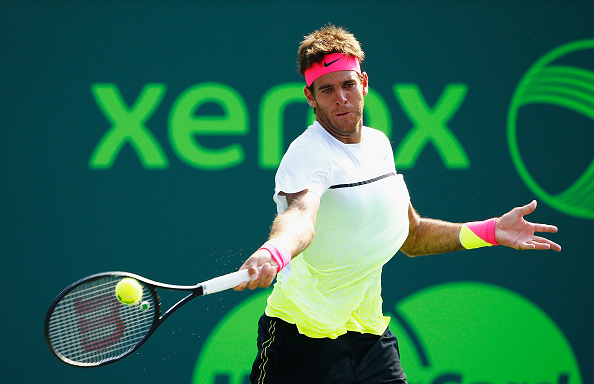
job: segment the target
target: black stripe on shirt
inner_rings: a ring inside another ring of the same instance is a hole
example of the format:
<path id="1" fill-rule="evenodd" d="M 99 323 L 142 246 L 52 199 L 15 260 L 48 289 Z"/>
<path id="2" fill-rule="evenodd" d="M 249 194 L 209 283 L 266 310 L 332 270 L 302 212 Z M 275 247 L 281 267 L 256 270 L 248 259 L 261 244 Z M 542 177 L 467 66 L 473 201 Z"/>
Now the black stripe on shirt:
<path id="1" fill-rule="evenodd" d="M 354 183 L 342 184 L 334 185 L 329 187 L 329 189 L 333 189 L 344 188 L 353 187 L 367 184 L 375 182 L 391 176 L 396 176 L 395 172 L 390 172 L 390 173 L 379 176 L 372 179 Z"/>

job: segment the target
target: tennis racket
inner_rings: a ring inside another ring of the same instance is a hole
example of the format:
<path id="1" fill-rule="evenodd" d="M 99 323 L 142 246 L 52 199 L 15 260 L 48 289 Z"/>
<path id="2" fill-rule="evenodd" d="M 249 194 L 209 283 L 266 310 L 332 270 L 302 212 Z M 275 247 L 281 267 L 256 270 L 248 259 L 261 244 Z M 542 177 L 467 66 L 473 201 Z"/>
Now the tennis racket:
<path id="1" fill-rule="evenodd" d="M 209 280 L 193 286 L 182 286 L 160 283 L 134 274 L 123 272 L 108 272 L 91 275 L 72 284 L 62 291 L 52 303 L 45 318 L 45 336 L 52 352 L 62 361 L 68 364 L 81 367 L 93 367 L 106 365 L 122 359 L 138 349 L 168 317 L 185 304 L 196 297 L 214 293 L 233 288 L 241 283 L 250 281 L 249 270 L 245 269 Z M 115 286 L 122 278 L 130 277 L 137 280 L 143 288 L 142 298 L 137 304 L 125 305 L 118 300 L 115 293 Z M 160 290 L 186 291 L 190 293 L 170 307 L 166 312 L 161 313 Z"/>

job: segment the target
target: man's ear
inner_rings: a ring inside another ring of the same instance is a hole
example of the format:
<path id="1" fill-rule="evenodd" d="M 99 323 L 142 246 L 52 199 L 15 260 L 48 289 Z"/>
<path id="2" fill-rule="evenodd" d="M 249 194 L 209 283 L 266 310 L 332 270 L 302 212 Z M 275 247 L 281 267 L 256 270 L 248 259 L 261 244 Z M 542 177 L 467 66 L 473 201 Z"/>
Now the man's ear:
<path id="1" fill-rule="evenodd" d="M 313 95 L 309 87 L 305 86 L 304 89 L 304 93 L 308 103 L 312 108 L 316 108 L 317 104 Z"/>
<path id="2" fill-rule="evenodd" d="M 361 82 L 362 84 L 362 91 L 364 96 L 366 96 L 368 94 L 369 86 L 369 81 L 366 72 L 363 72 L 362 74 L 363 78 Z"/>

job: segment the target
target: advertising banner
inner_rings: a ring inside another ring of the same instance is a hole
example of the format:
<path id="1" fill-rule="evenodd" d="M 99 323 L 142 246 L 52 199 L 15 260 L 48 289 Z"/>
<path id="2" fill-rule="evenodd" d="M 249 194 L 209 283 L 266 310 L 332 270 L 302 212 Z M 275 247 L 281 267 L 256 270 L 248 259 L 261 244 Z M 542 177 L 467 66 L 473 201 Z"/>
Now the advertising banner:
<path id="1" fill-rule="evenodd" d="M 191 285 L 235 270 L 266 240 L 276 212 L 273 196 L 275 171 L 290 143 L 316 119 L 303 94 L 304 81 L 297 71 L 297 49 L 304 35 L 330 23 L 345 27 L 359 39 L 366 56 L 360 67 L 368 74 L 370 90 L 365 99 L 364 124 L 383 131 L 391 141 L 397 170 L 407 183 L 413 205 L 421 216 L 456 222 L 485 220 L 537 199 L 538 207 L 526 220 L 559 226 L 559 233 L 546 235 L 564 248 L 561 252 L 515 251 L 504 246 L 414 258 L 397 253 L 384 268 L 382 278 L 383 309 L 399 341 L 403 367 L 411 384 L 594 384 L 592 253 L 589 244 L 594 222 L 594 2 L 586 1 L 148 1 L 4 1 L 0 5 L 2 142 L 2 282 L 5 314 L 2 318 L 2 383 L 127 383 L 131 381 L 207 384 L 247 384 L 256 349 L 257 323 L 272 289 L 240 292 L 228 291 L 196 299 L 170 317 L 136 353 L 112 365 L 87 369 L 68 366 L 52 356 L 44 337 L 43 324 L 47 309 L 64 287 L 85 276 L 104 271 L 127 271 L 169 284 Z M 164 310 L 181 298 L 173 293 L 163 298 Z"/>

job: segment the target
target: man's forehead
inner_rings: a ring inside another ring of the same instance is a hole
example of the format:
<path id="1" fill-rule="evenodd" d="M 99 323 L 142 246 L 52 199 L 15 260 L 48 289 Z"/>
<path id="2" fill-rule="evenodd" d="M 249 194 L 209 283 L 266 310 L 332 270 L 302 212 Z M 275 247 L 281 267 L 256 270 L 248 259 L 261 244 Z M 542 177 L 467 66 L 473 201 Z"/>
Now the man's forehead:
<path id="1" fill-rule="evenodd" d="M 315 80 L 313 85 L 318 88 L 326 87 L 344 83 L 345 82 L 358 79 L 358 73 L 354 71 L 350 70 L 346 70 L 342 71 L 338 71 L 329 73 L 322 76 Z"/>

